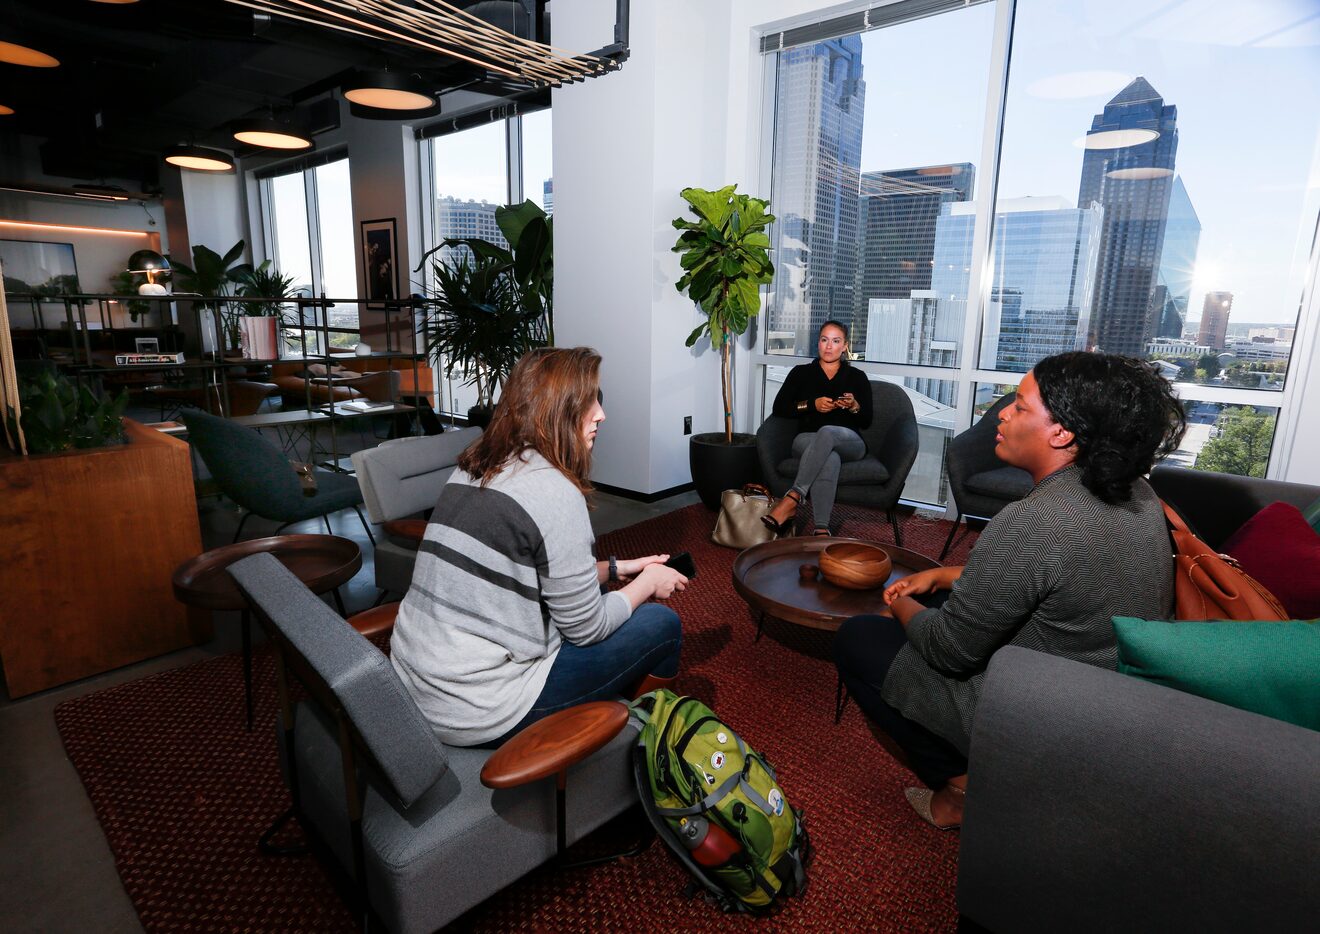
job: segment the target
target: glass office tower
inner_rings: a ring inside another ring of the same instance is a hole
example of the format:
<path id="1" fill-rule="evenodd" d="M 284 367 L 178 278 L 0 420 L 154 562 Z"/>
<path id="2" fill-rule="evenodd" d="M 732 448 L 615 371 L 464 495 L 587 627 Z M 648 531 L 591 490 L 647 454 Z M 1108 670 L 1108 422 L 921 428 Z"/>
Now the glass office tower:
<path id="1" fill-rule="evenodd" d="M 772 246 L 776 270 L 767 313 L 770 350 L 814 356 L 817 329 L 829 318 L 852 323 L 858 234 L 858 194 L 865 86 L 862 76 L 862 48 L 860 36 L 853 35 L 782 52 L 777 73 L 778 112 L 794 114 L 794 120 L 778 120 L 774 130 L 775 166 L 770 208 L 778 219 L 772 230 Z"/>
<path id="2" fill-rule="evenodd" d="M 1142 77 L 1136 77 L 1095 116 L 1086 137 L 1078 200 L 1079 206 L 1096 202 L 1104 207 L 1104 222 L 1090 324 L 1089 344 L 1107 352 L 1143 356 L 1147 340 L 1156 333 L 1160 309 L 1152 302 L 1166 229 L 1178 141 L 1176 106 L 1165 104 L 1161 95 Z"/>

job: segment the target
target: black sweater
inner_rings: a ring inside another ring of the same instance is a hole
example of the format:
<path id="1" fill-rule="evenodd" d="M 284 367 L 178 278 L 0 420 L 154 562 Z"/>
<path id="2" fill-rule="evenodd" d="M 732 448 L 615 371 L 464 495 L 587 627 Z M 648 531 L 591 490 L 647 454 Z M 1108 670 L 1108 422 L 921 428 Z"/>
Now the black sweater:
<path id="1" fill-rule="evenodd" d="M 817 360 L 797 366 L 790 371 L 773 404 L 773 415 L 799 419 L 799 432 L 813 432 L 826 425 L 839 425 L 859 432 L 870 426 L 872 419 L 872 396 L 870 384 L 864 373 L 848 365 L 841 365 L 833 378 L 828 378 Z M 824 413 L 818 412 L 813 405 L 816 398 L 823 397 L 834 399 L 848 392 L 852 393 L 860 408 L 855 415 L 845 409 L 837 409 Z M 798 404 L 804 400 L 808 403 L 805 412 L 798 412 Z"/>

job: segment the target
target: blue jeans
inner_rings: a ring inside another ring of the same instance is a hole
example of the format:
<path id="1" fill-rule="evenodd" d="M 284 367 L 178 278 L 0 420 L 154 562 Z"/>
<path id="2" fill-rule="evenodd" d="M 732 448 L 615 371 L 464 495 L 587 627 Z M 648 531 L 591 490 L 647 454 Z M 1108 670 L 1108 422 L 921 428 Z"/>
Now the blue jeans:
<path id="1" fill-rule="evenodd" d="M 530 724 L 551 714 L 585 702 L 626 696 L 648 675 L 669 678 L 677 674 L 682 636 L 680 618 L 670 607 L 656 603 L 646 603 L 639 607 L 623 625 L 604 640 L 585 646 L 563 642 L 541 693 L 531 709 L 520 722 L 500 738 L 480 745 L 495 748 Z"/>
<path id="2" fill-rule="evenodd" d="M 823 427 L 817 432 L 800 433 L 795 437 L 792 448 L 794 455 L 800 457 L 800 465 L 792 487 L 804 500 L 809 490 L 813 506 L 814 523 L 817 529 L 828 528 L 835 500 L 842 461 L 858 461 L 866 455 L 866 446 L 859 434 L 850 428 L 832 425 Z"/>

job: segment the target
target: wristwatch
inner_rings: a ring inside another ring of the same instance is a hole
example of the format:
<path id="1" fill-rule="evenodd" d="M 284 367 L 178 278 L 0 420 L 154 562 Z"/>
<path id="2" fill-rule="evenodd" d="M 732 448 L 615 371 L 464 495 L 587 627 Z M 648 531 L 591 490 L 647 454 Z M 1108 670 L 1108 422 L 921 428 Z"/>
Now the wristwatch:
<path id="1" fill-rule="evenodd" d="M 608 581 L 617 583 L 618 579 L 617 557 L 611 554 L 608 559 Z"/>

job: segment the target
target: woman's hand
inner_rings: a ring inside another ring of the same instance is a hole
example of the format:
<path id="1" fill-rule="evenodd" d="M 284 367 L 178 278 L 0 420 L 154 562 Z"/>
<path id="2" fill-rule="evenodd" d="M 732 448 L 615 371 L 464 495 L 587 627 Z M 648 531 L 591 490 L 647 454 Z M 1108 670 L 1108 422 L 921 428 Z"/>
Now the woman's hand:
<path id="1" fill-rule="evenodd" d="M 856 401 L 852 393 L 843 393 L 836 401 L 838 407 L 848 410 L 851 413 L 855 414 L 860 410 L 860 406 Z"/>
<path id="2" fill-rule="evenodd" d="M 891 605 L 900 597 L 913 597 L 951 588 L 962 572 L 963 568 L 959 566 L 938 568 L 921 571 L 900 579 L 885 589 L 883 593 L 883 599 L 886 605 Z"/>
<path id="3" fill-rule="evenodd" d="M 820 397 L 814 400 L 814 406 L 817 411 L 822 414 L 827 413 L 839 407 L 838 402 L 834 399 L 826 397 Z"/>
<path id="4" fill-rule="evenodd" d="M 644 568 L 653 564 L 662 564 L 670 559 L 670 554 L 658 554 L 639 558 L 617 560 L 616 567 L 619 581 L 627 582 L 642 572 Z"/>
<path id="5" fill-rule="evenodd" d="M 686 576 L 662 563 L 651 563 L 642 568 L 634 583 L 650 591 L 647 596 L 661 599 L 667 599 L 676 591 L 684 590 L 689 581 Z"/>

